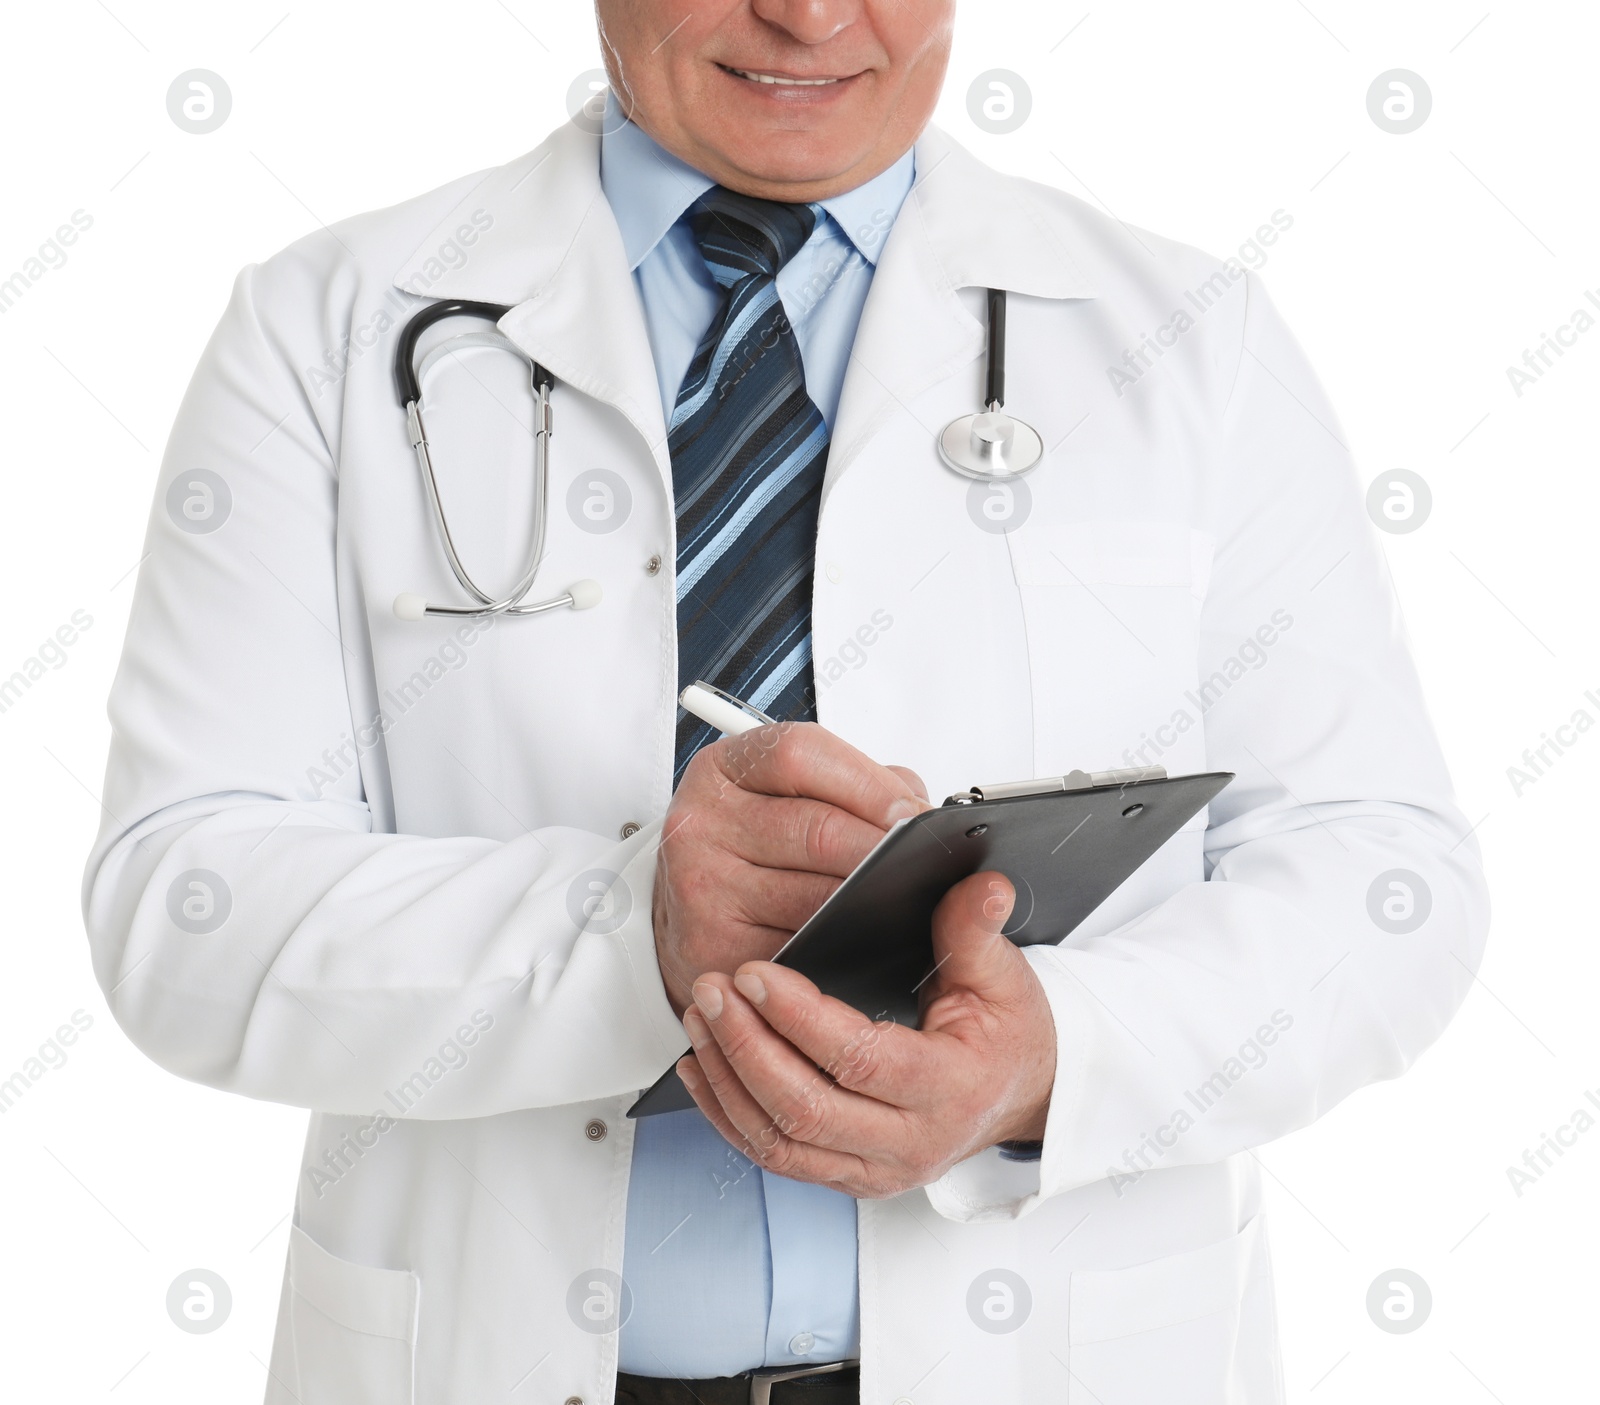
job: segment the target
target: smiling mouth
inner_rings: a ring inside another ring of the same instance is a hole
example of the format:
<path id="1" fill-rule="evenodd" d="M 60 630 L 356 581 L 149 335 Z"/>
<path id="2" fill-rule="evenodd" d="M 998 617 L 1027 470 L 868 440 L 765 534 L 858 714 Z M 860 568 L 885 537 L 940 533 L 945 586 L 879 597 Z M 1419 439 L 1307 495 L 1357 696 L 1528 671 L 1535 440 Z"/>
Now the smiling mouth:
<path id="1" fill-rule="evenodd" d="M 785 87 L 823 87 L 837 84 L 848 80 L 840 77 L 802 78 L 746 70 L 726 65 L 717 65 L 731 74 L 744 80 L 765 85 Z"/>

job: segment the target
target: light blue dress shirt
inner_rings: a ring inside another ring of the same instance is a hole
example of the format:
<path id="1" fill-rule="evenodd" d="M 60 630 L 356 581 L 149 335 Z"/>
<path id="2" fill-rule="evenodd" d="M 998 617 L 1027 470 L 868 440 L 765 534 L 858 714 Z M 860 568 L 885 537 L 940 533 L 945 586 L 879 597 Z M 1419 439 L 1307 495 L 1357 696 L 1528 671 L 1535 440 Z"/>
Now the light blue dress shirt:
<path id="1" fill-rule="evenodd" d="M 642 1119 L 637 1123 L 627 1207 L 623 1274 L 632 1308 L 620 1331 L 620 1370 L 641 1375 L 692 1378 L 732 1375 L 756 1367 L 826 1362 L 860 1354 L 855 1200 L 840 1192 L 767 1174 L 726 1143 L 697 1109 Z M 722 295 L 680 216 L 714 182 L 667 152 L 633 123 L 622 123 L 613 99 L 609 101 L 602 147 L 602 178 L 640 294 L 668 421 L 682 380 Z M 871 182 L 821 203 L 827 217 L 777 278 L 778 291 L 799 340 L 809 395 L 832 429 L 854 339 L 877 259 L 913 181 L 914 159 L 910 152 Z"/>

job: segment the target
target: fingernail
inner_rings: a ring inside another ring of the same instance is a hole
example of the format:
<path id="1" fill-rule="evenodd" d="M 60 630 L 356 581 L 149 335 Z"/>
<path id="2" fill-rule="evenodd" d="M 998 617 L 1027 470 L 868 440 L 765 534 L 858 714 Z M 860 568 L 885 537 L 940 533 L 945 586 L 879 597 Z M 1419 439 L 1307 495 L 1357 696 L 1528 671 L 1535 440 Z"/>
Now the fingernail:
<path id="1" fill-rule="evenodd" d="M 698 1010 L 691 1006 L 685 1013 L 682 1023 L 692 1046 L 697 1049 L 703 1048 L 710 1038 L 710 1032 Z"/>
<path id="2" fill-rule="evenodd" d="M 767 990 L 759 976 L 753 973 L 739 973 L 732 979 L 737 990 L 756 1006 L 762 1006 L 767 1001 Z"/>
<path id="3" fill-rule="evenodd" d="M 723 995 L 717 987 L 708 983 L 697 983 L 692 991 L 696 1004 L 708 1019 L 717 1019 L 723 1010 Z"/>
<path id="4" fill-rule="evenodd" d="M 1004 920 L 1010 913 L 1015 899 L 1008 883 L 1000 880 L 993 880 L 988 884 L 989 896 L 983 900 L 982 907 L 985 916 L 993 920 Z"/>
<path id="5" fill-rule="evenodd" d="M 679 1077 L 686 1087 L 692 1090 L 700 1080 L 696 1060 L 685 1058 L 680 1060 L 676 1066 Z"/>
<path id="6" fill-rule="evenodd" d="M 902 797 L 891 804 L 887 810 L 888 817 L 892 823 L 911 818 L 922 812 L 927 806 L 919 800 L 913 797 Z"/>

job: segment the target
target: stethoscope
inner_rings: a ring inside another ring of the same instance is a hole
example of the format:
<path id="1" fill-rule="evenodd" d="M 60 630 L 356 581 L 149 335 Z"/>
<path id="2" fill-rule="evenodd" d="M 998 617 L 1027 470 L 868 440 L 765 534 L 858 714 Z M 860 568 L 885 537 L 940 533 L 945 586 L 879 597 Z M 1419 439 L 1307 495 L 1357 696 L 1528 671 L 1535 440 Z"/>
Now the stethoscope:
<path id="1" fill-rule="evenodd" d="M 1004 413 L 1007 292 L 1003 289 L 987 289 L 988 329 L 984 410 L 952 420 L 936 439 L 941 460 L 956 472 L 972 479 L 999 482 L 1018 478 L 1036 468 L 1045 455 L 1042 437 L 1028 424 Z"/>
<path id="2" fill-rule="evenodd" d="M 480 618 L 496 615 L 528 616 L 568 607 L 582 611 L 601 603 L 602 589 L 595 580 L 579 580 L 558 596 L 526 604 L 542 557 L 547 526 L 553 375 L 498 330 L 461 333 L 438 342 L 417 365 L 415 353 L 420 336 L 435 324 L 451 317 L 473 317 L 497 322 L 513 309 L 508 305 L 453 299 L 425 308 L 408 320 L 398 340 L 394 364 L 395 386 L 444 553 L 456 579 L 477 604 L 458 606 L 438 605 L 415 593 L 401 593 L 392 604 L 395 615 L 411 622 L 429 617 Z M 422 385 L 437 360 L 465 346 L 507 350 L 528 362 L 534 399 L 533 534 L 521 576 L 508 594 L 498 598 L 482 589 L 467 571 L 453 542 L 422 417 Z M 1007 295 L 1004 289 L 989 289 L 984 410 L 954 419 L 936 438 L 940 458 L 952 470 L 971 479 L 1001 482 L 1021 477 L 1039 464 L 1045 455 L 1042 438 L 1032 427 L 1004 412 Z"/>
<path id="3" fill-rule="evenodd" d="M 602 588 L 593 580 L 578 580 L 559 596 L 533 603 L 523 603 L 532 587 L 543 552 L 548 514 L 548 486 L 552 424 L 550 397 L 554 379 L 550 372 L 497 330 L 461 333 L 435 344 L 417 366 L 414 352 L 420 336 L 437 322 L 455 316 L 470 316 L 497 322 L 512 310 L 511 306 L 452 299 L 417 312 L 404 326 L 395 352 L 394 373 L 397 395 L 406 415 L 408 431 L 446 558 L 457 581 L 479 604 L 467 606 L 440 606 L 415 593 L 401 593 L 393 603 L 394 614 L 410 622 L 428 617 L 477 618 L 498 615 L 528 616 L 566 607 L 584 611 L 601 602 Z M 509 594 L 497 599 L 477 585 L 465 568 L 451 534 L 422 417 L 422 383 L 437 360 L 466 345 L 507 350 L 528 361 L 534 402 L 533 499 L 532 536 L 522 575 Z"/>

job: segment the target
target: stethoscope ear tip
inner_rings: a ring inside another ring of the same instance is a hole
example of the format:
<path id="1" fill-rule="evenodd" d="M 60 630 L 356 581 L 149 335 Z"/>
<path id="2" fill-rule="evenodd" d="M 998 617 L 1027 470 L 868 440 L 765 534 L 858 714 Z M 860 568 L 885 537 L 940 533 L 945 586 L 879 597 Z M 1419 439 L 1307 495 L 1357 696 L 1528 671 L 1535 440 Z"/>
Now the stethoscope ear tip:
<path id="1" fill-rule="evenodd" d="M 593 580 L 587 579 L 575 582 L 569 586 L 568 591 L 571 601 L 571 605 L 574 610 L 587 610 L 599 604 L 603 597 L 603 591 L 599 583 Z"/>
<path id="2" fill-rule="evenodd" d="M 398 619 L 410 622 L 422 621 L 426 616 L 428 603 L 424 596 L 409 592 L 398 595 L 393 602 L 393 612 Z"/>

